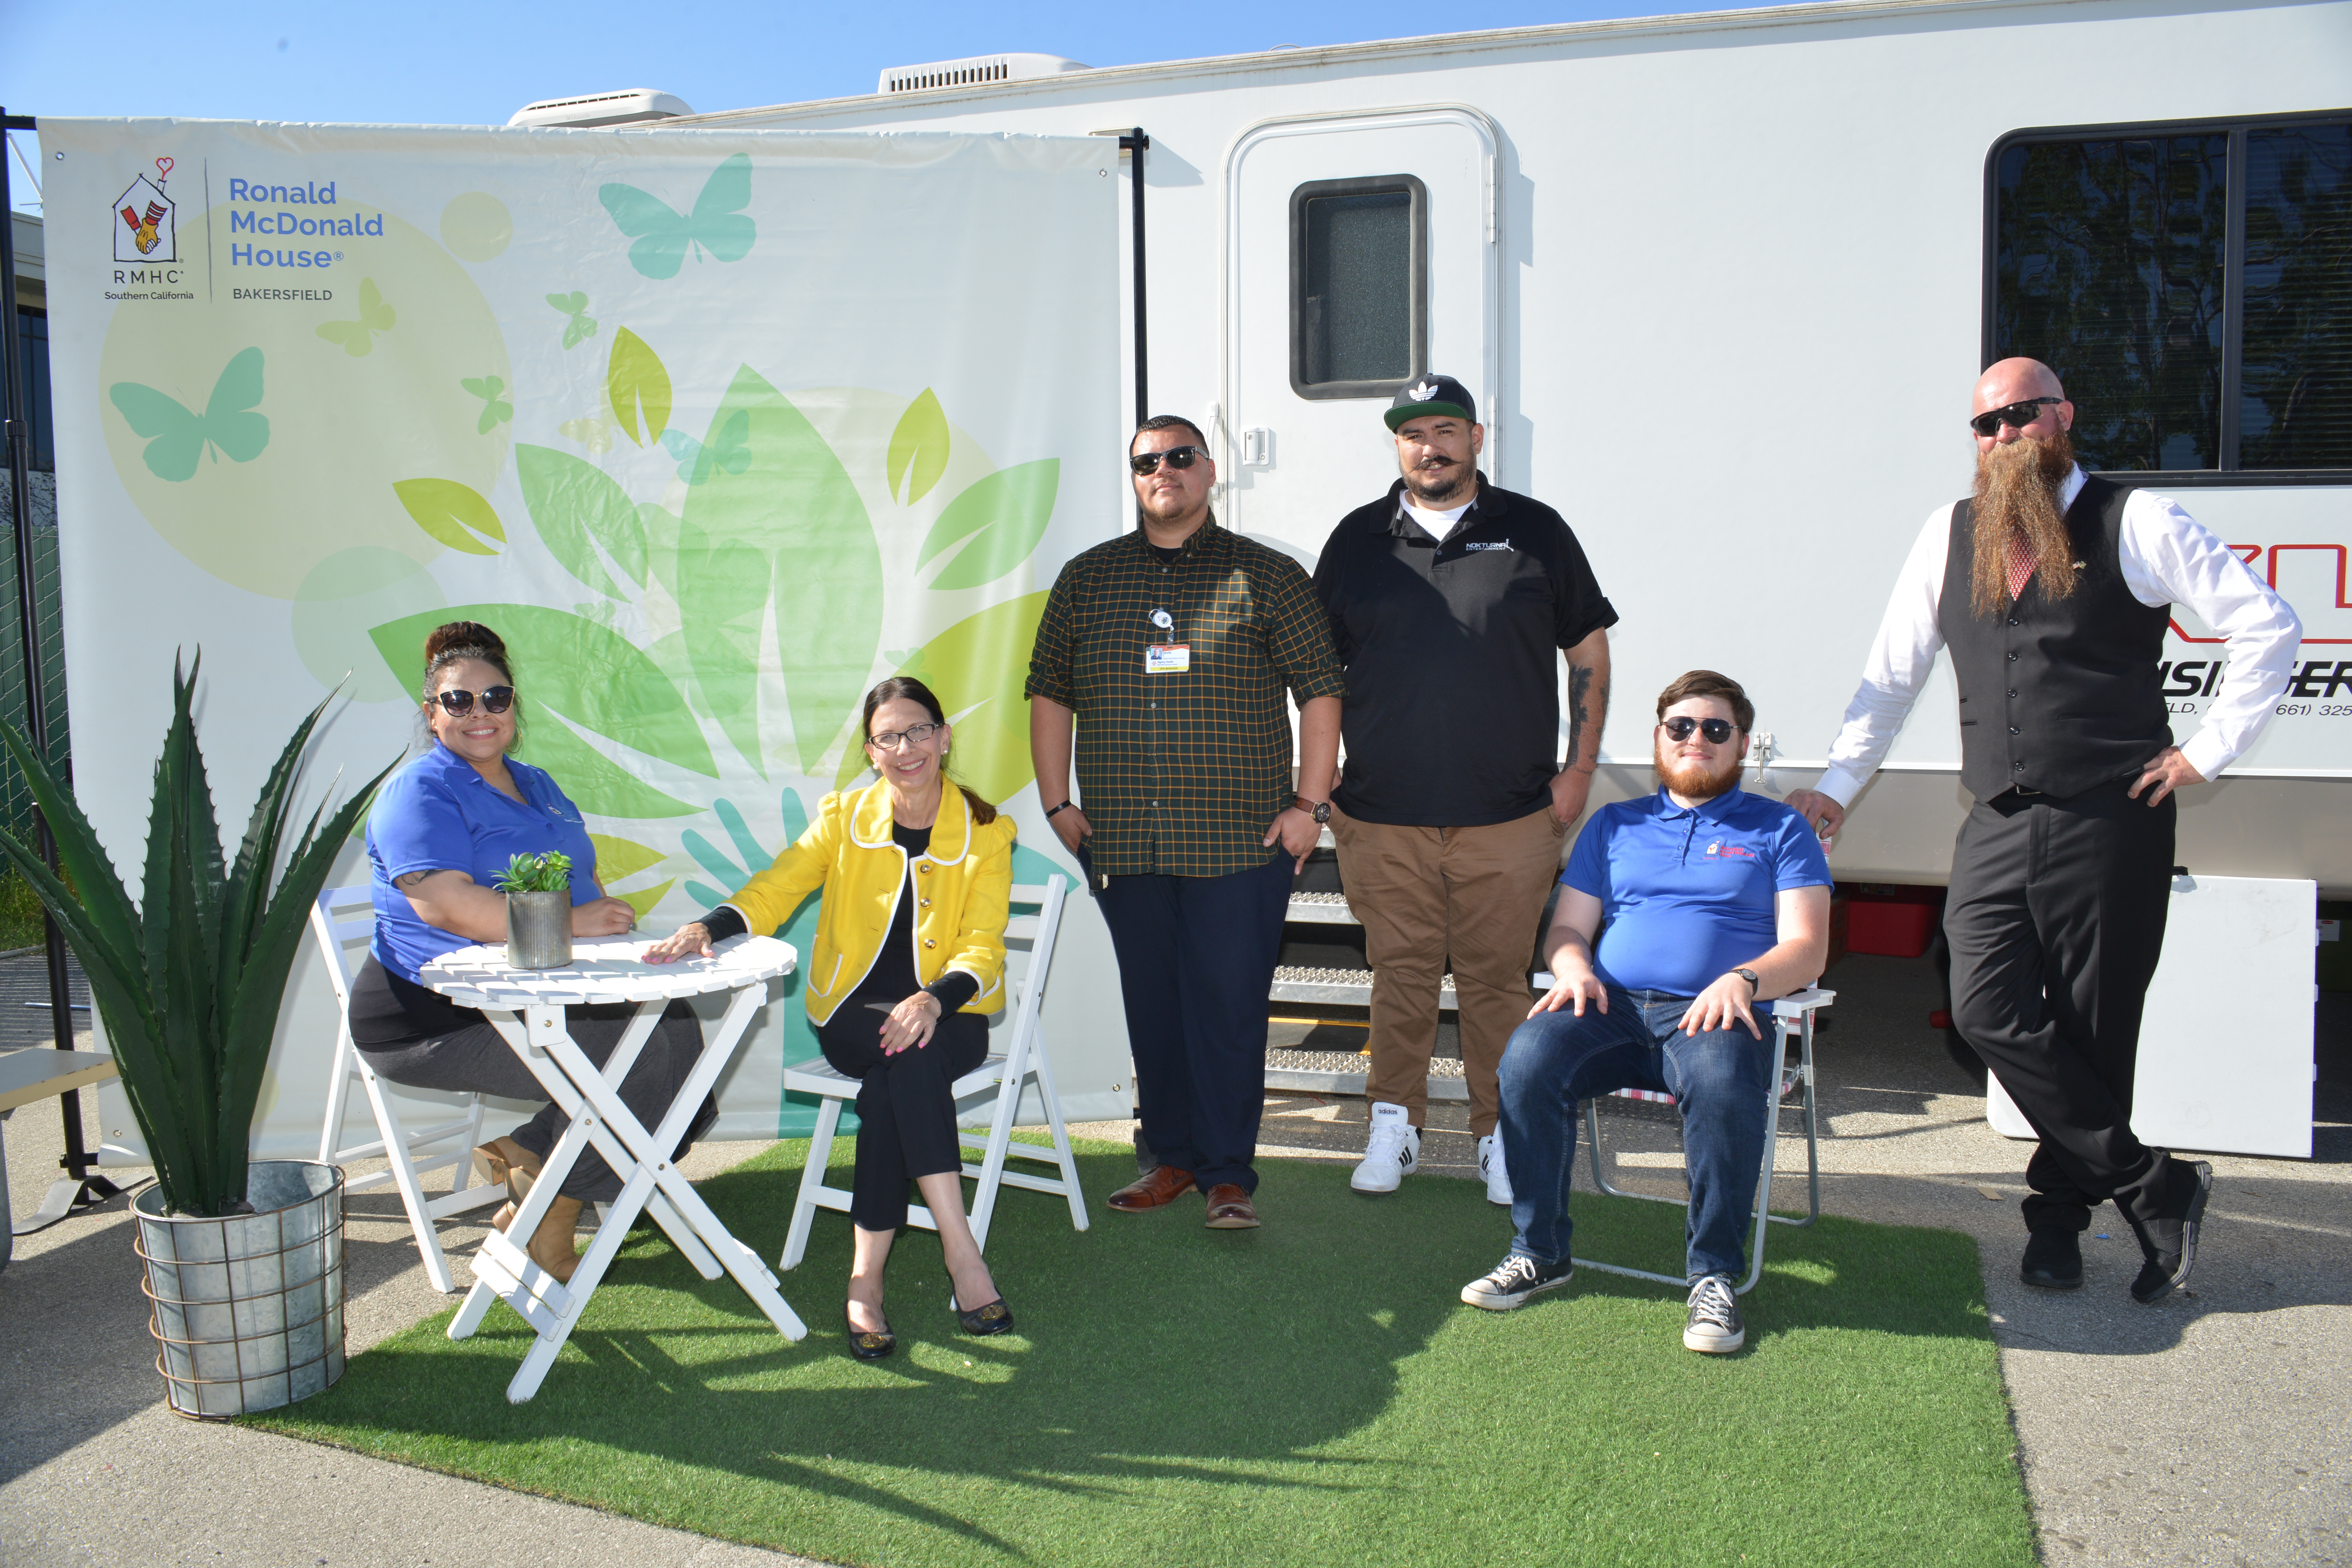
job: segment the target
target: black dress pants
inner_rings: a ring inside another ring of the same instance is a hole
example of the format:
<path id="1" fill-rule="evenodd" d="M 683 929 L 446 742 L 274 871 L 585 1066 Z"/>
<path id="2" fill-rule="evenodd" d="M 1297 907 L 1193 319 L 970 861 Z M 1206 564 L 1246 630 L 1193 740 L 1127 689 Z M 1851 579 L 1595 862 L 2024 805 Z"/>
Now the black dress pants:
<path id="1" fill-rule="evenodd" d="M 908 1183 L 914 1178 L 961 1170 L 964 1160 L 958 1136 L 952 1084 L 986 1060 L 989 1026 L 984 1016 L 961 1011 L 941 1018 L 925 1046 L 885 1055 L 879 1033 L 887 1013 L 868 1007 L 854 994 L 818 1029 L 819 1042 L 825 1060 L 840 1073 L 861 1079 L 855 1105 L 859 1120 L 852 1187 L 851 1220 L 862 1230 L 888 1232 L 904 1226 L 908 1212 Z"/>
<path id="2" fill-rule="evenodd" d="M 1144 1139 L 1160 1163 L 1192 1174 L 1201 1189 L 1229 1182 L 1255 1193 L 1258 1180 L 1252 1163 L 1263 1110 L 1269 999 L 1295 869 L 1289 855 L 1279 852 L 1259 868 L 1219 877 L 1110 876 L 1098 900 L 1117 952 Z"/>
<path id="3" fill-rule="evenodd" d="M 1952 958 L 1953 1017 L 1957 1028 L 1983 1058 L 2041 1139 L 2026 1172 L 2032 1194 L 2021 1205 L 2028 1229 L 2084 1230 L 2097 1204 L 2112 1199 L 2136 1226 L 2178 1206 L 2168 1153 L 2142 1144 L 2129 1128 L 2138 1035 L 2147 988 L 2159 958 L 2168 911 L 2176 820 L 2176 803 L 2128 799 L 2129 780 L 2119 780 L 2065 798 L 2010 792 L 1973 806 L 1958 837 L 1945 923 Z"/>

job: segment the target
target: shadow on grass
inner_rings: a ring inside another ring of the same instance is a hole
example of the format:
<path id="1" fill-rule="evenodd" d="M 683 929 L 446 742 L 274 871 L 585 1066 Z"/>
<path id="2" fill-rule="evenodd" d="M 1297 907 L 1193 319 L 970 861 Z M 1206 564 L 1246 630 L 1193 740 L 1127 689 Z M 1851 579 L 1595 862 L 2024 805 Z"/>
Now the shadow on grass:
<path id="1" fill-rule="evenodd" d="M 446 1313 L 357 1357 L 336 1390 L 259 1421 L 271 1428 L 715 1533 L 852 1561 L 1320 1561 L 1372 1517 L 1388 1522 L 1358 1543 L 1375 1554 L 1465 1548 L 1479 1530 L 1520 1529 L 1533 1512 L 1560 1552 L 1618 1545 L 1622 1561 L 1679 1561 L 1685 1536 L 1660 1506 L 1746 1508 L 1759 1530 L 1796 1517 L 1736 1471 L 1759 1413 L 1780 1405 L 1803 1423 L 1853 1418 L 1858 1386 L 1902 1435 L 1862 1442 L 1861 1471 L 1881 1468 L 1885 1444 L 1965 1438 L 1968 1454 L 1927 1453 L 1921 1472 L 1850 1478 L 1856 1512 L 1890 1483 L 1990 1521 L 1981 1561 L 2030 1562 L 2028 1539 L 1971 1242 L 1960 1235 L 1826 1220 L 1811 1230 L 1775 1229 L 1765 1281 L 1747 1300 L 1751 1349 L 1727 1360 L 1681 1351 L 1682 1292 L 1588 1271 L 1571 1290 L 1501 1317 L 1462 1307 L 1455 1292 L 1502 1256 L 1509 1222 L 1468 1183 L 1427 1181 L 1376 1201 L 1349 1192 L 1345 1169 L 1267 1161 L 1261 1231 L 1209 1232 L 1197 1197 L 1143 1216 L 1105 1212 L 1080 1236 L 1059 1199 L 1008 1191 L 991 1237 L 991 1265 L 1016 1315 L 1017 1332 L 983 1341 L 955 1333 L 936 1237 L 906 1232 L 892 1260 L 888 1311 L 900 1352 L 880 1364 L 848 1360 L 840 1305 L 849 1261 L 847 1220 L 821 1214 L 806 1260 L 782 1285 L 812 1331 L 800 1345 L 782 1342 L 730 1280 L 701 1281 L 655 1231 L 633 1237 L 535 1401 L 511 1407 L 503 1394 L 530 1335 L 503 1307 L 464 1345 L 445 1341 Z M 737 1237 L 767 1258 L 780 1250 L 804 1145 L 788 1144 L 700 1188 Z M 1658 1205 L 1580 1198 L 1579 1249 L 1621 1262 L 1680 1258 L 1682 1213 Z M 1747 1426 L 1706 1438 L 1706 1485 L 1669 1503 L 1623 1466 L 1689 1447 L 1693 1401 Z M 1895 1390 L 1835 1362 L 1854 1331 L 1935 1347 L 1919 1364 L 1888 1363 Z M 1089 1194 L 1105 1194 L 1132 1174 L 1129 1152 L 1096 1147 L 1081 1155 Z M 1581 1515 L 1561 1505 L 1564 1485 L 1591 1489 Z"/>

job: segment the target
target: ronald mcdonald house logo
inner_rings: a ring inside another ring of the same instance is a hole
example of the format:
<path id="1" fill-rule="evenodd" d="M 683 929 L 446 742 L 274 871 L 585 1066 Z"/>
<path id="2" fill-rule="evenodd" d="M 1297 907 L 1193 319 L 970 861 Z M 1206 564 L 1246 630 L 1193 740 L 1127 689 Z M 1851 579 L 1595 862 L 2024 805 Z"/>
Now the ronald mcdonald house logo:
<path id="1" fill-rule="evenodd" d="M 174 161 L 165 156 L 155 161 L 157 173 L 152 178 L 142 173 L 114 200 L 113 254 L 115 261 L 140 264 L 177 262 L 175 205 L 163 190 Z"/>

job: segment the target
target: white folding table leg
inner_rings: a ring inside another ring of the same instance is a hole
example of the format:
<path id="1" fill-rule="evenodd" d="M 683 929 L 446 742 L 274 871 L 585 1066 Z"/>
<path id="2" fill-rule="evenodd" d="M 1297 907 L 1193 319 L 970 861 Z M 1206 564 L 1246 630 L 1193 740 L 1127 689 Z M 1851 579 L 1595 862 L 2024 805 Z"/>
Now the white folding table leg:
<path id="1" fill-rule="evenodd" d="M 506 1390 L 510 1404 L 521 1404 L 532 1398 L 577 1323 L 604 1273 L 622 1244 L 630 1225 L 654 1189 L 653 1178 L 642 1166 L 632 1174 L 612 1206 L 612 1215 L 562 1289 L 564 1299 L 551 1324 L 543 1327 Z"/>

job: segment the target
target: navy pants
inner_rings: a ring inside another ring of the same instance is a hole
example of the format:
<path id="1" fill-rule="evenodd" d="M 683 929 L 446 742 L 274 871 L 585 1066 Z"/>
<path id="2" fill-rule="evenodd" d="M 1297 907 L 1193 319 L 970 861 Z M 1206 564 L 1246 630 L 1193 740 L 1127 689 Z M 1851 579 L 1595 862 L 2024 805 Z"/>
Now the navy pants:
<path id="1" fill-rule="evenodd" d="M 1201 1189 L 1229 1183 L 1255 1193 L 1258 1179 L 1252 1164 L 1262 1112 L 1270 990 L 1295 871 L 1291 856 L 1278 852 L 1261 867 L 1220 877 L 1112 876 L 1098 898 L 1118 956 L 1144 1139 L 1161 1163 L 1191 1173 Z"/>

